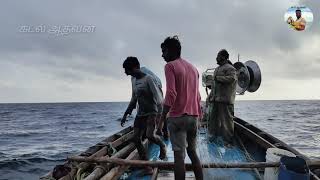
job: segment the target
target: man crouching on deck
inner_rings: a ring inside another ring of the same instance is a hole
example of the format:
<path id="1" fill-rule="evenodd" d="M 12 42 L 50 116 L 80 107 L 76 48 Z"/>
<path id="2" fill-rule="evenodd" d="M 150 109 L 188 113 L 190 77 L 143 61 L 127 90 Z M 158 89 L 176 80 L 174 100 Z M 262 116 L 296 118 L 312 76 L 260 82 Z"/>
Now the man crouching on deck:
<path id="1" fill-rule="evenodd" d="M 198 117 L 201 115 L 199 87 L 199 74 L 196 68 L 188 62 L 180 57 L 181 51 L 181 46 L 177 36 L 166 38 L 161 45 L 162 52 L 162 56 L 167 63 L 165 66 L 166 86 L 166 93 L 163 110 L 162 121 L 167 117 L 167 113 L 169 112 L 167 122 L 170 135 L 170 139 L 172 144 L 172 148 L 174 152 L 174 172 L 176 180 L 185 180 L 185 166 L 184 162 L 185 156 L 185 149 L 187 149 L 187 153 L 192 162 L 192 167 L 197 180 L 203 180 L 203 174 L 200 162 L 196 152 L 197 122 Z"/>
<path id="2" fill-rule="evenodd" d="M 155 134 L 156 126 L 156 118 L 158 113 L 161 113 L 161 106 L 163 99 L 162 94 L 153 77 L 141 71 L 139 64 L 136 63 L 137 59 L 136 57 L 129 57 L 124 61 L 123 66 L 126 74 L 131 76 L 135 78 L 133 86 L 133 90 L 139 107 L 134 123 L 134 137 L 133 137 L 135 145 L 138 151 L 139 155 L 142 160 L 148 160 L 146 151 L 143 145 L 141 139 L 145 129 L 146 131 L 146 135 L 149 140 L 154 143 L 160 146 L 160 154 L 159 158 L 163 160 L 166 156 L 166 146 L 159 136 Z M 123 125 L 125 121 L 121 120 L 121 125 Z"/>

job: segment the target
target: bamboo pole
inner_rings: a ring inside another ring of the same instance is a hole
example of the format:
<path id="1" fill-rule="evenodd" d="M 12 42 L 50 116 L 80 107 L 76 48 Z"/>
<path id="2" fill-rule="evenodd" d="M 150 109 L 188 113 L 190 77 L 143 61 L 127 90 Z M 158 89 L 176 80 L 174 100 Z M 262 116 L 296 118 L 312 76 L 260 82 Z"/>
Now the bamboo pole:
<path id="1" fill-rule="evenodd" d="M 72 180 L 75 176 L 78 170 L 79 169 L 83 169 L 83 170 L 87 169 L 90 165 L 90 164 L 86 162 L 82 162 L 76 166 L 78 167 L 76 168 L 72 168 L 71 172 L 70 172 L 65 176 L 59 179 L 60 180 Z M 95 158 L 99 157 L 104 156 L 108 153 L 107 151 L 107 147 L 104 147 L 89 157 L 90 158 Z M 84 156 L 80 156 L 78 157 L 82 157 Z"/>
<path id="2" fill-rule="evenodd" d="M 106 173 L 106 172 L 111 166 L 111 164 L 107 163 L 109 164 L 102 164 L 96 167 L 92 173 L 83 180 L 95 180 L 99 178 Z M 125 147 L 112 156 L 110 157 L 115 158 L 122 158 L 128 156 L 135 148 L 134 143 L 131 143 Z"/>
<path id="3" fill-rule="evenodd" d="M 123 165 L 121 166 L 117 166 L 112 169 L 104 176 L 99 180 L 116 180 L 131 166 L 127 165 Z M 137 149 L 134 150 L 134 151 L 130 153 L 130 155 L 125 159 L 127 160 L 138 159 L 139 157 Z M 145 140 L 143 143 L 143 144 L 146 149 L 147 143 L 148 145 L 148 140 Z"/>
<path id="4" fill-rule="evenodd" d="M 133 138 L 133 131 L 131 131 L 121 137 L 112 142 L 112 146 L 115 148 L 128 141 Z"/>
<path id="5" fill-rule="evenodd" d="M 172 162 L 147 161 L 139 160 L 129 160 L 117 158 L 88 158 L 76 156 L 75 157 L 71 157 L 67 158 L 70 160 L 77 161 L 93 162 L 97 162 L 104 163 L 104 162 L 117 164 L 120 165 L 126 165 L 138 167 L 143 167 L 147 166 L 154 167 L 158 167 L 161 169 L 171 169 L 174 167 L 174 163 Z M 274 167 L 278 167 L 280 166 L 280 162 L 246 162 L 244 163 L 208 163 L 202 164 L 203 169 L 204 168 L 259 168 Z M 311 161 L 307 162 L 307 163 L 309 167 L 320 167 L 320 160 L 313 160 L 315 161 Z M 187 162 L 186 167 L 186 168 L 190 168 L 187 166 L 191 166 L 191 164 Z"/>
<path id="6" fill-rule="evenodd" d="M 117 167 L 112 168 L 108 173 L 103 176 L 100 180 L 111 180 L 114 176 L 119 170 L 120 166 L 115 166 Z"/>
<path id="7" fill-rule="evenodd" d="M 127 165 L 123 165 L 121 166 L 117 166 L 112 169 L 99 180 L 111 180 L 119 178 L 124 172 L 125 170 L 129 168 L 129 166 Z M 138 157 L 138 152 L 139 151 L 135 150 L 125 159 L 129 160 L 133 159 L 137 159 Z"/>
<path id="8" fill-rule="evenodd" d="M 110 141 L 113 141 L 117 139 L 115 136 L 116 135 L 111 135 L 113 136 L 110 136 L 106 138 L 102 141 L 100 142 L 104 144 Z M 77 170 L 72 169 L 72 171 L 67 175 L 66 176 L 68 177 L 63 177 L 59 179 L 66 179 L 64 180 L 70 179 L 75 175 L 76 171 Z M 52 170 L 45 175 L 41 177 L 40 178 L 40 179 L 44 179 L 48 177 L 52 177 L 53 170 Z M 89 151 L 92 151 L 90 149 L 100 144 L 98 142 L 98 144 L 89 148 L 84 152 L 79 155 L 81 156 L 85 156 L 83 155 L 88 154 Z M 132 129 L 128 127 L 128 128 L 122 130 L 119 132 L 126 133 L 130 131 L 132 131 Z M 99 149 L 98 149 L 94 152 L 92 152 L 92 154 L 90 156 L 96 153 L 100 150 L 103 148 Z M 65 163 L 66 164 L 69 162 Z M 71 175 L 72 177 L 70 177 Z"/>
<path id="9" fill-rule="evenodd" d="M 129 131 L 126 129 L 124 131 L 124 135 L 123 135 L 120 137 L 112 140 L 114 141 L 111 142 L 111 146 L 115 148 L 119 146 L 123 143 L 129 140 L 132 138 L 132 134 L 133 130 Z M 78 169 L 83 169 L 83 170 L 87 169 L 90 165 L 90 164 L 86 162 L 82 162 L 76 167 L 78 168 L 72 168 L 71 172 L 69 173 L 65 176 L 59 179 L 60 180 L 72 180 L 75 176 L 77 172 Z M 91 158 L 99 157 L 107 155 L 108 151 L 107 153 L 108 148 L 106 146 L 104 147 L 95 153 L 88 157 Z M 109 139 L 111 139 L 110 136 Z"/>

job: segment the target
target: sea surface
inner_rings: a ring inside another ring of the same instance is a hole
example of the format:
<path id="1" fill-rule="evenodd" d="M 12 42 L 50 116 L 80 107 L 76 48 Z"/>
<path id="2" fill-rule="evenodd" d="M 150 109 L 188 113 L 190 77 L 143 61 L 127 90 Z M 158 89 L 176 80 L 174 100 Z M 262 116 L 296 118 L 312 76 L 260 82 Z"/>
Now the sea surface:
<path id="1" fill-rule="evenodd" d="M 37 179 L 52 169 L 57 164 L 62 164 L 65 158 L 68 156 L 77 154 L 121 129 L 119 120 L 126 109 L 127 103 L 117 102 L 102 102 L 100 103 L 43 103 L 21 104 L 0 104 L 0 180 L 8 179 L 21 180 Z M 320 101 L 237 101 L 235 107 L 235 115 L 264 130 L 290 145 L 311 158 L 320 158 Z M 134 117 L 130 117 L 127 126 L 132 123 Z"/>

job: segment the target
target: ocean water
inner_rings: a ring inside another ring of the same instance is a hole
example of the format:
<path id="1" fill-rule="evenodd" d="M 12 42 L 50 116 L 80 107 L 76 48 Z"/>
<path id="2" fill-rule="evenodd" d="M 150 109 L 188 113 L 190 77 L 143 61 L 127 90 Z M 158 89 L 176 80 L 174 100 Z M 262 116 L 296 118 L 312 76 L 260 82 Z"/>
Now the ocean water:
<path id="1" fill-rule="evenodd" d="M 105 103 L 50 103 L 28 104 L 0 104 L 0 180 L 9 179 L 17 179 L 26 180 L 37 179 L 52 169 L 57 164 L 61 164 L 67 156 L 74 155 L 99 142 L 104 138 L 122 129 L 118 120 L 126 109 L 127 103 L 107 102 Z M 304 154 L 312 158 L 320 158 L 320 101 L 237 101 L 235 107 L 235 112 L 237 116 L 249 122 L 271 134 L 295 148 Z M 132 122 L 133 118 L 129 118 L 128 126 Z"/>

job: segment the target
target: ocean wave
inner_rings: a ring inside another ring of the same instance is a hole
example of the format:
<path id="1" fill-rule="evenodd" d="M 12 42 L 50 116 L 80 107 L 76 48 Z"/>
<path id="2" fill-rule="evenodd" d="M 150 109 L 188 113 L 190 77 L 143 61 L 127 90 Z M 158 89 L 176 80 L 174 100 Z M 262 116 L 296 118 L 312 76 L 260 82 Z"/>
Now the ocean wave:
<path id="1" fill-rule="evenodd" d="M 9 160 L 0 161 L 0 170 L 3 169 L 14 169 L 20 167 L 27 166 L 25 165 L 29 165 L 31 164 L 26 161 L 27 160 L 22 160 L 13 159 Z"/>
<path id="2" fill-rule="evenodd" d="M 18 137 L 25 137 L 29 136 L 38 135 L 49 134 L 50 132 L 51 131 L 37 130 L 10 130 L 8 131 L 0 132 L 0 136 L 9 136 L 13 137 L 11 136 Z"/>
<path id="3" fill-rule="evenodd" d="M 101 129 L 105 128 L 105 125 L 100 125 L 92 127 L 94 129 Z"/>
<path id="4" fill-rule="evenodd" d="M 276 119 L 272 118 L 269 118 L 266 120 L 270 121 L 274 121 Z"/>
<path id="5" fill-rule="evenodd" d="M 36 112 L 40 110 L 37 109 L 31 109 L 27 112 Z"/>
<path id="6" fill-rule="evenodd" d="M 0 116 L 9 115 L 13 113 L 12 111 L 7 111 L 3 112 L 0 112 Z"/>
<path id="7" fill-rule="evenodd" d="M 0 152 L 0 162 L 2 159 L 6 159 L 8 156 L 6 153 Z"/>
<path id="8" fill-rule="evenodd" d="M 39 163 L 48 162 L 55 162 L 60 163 L 58 162 L 63 162 L 67 159 L 55 159 L 43 157 L 33 157 L 31 158 L 23 158 L 19 159 L 13 158 L 15 159 L 9 159 L 1 161 L 0 162 L 0 170 L 3 169 L 16 169 L 22 167 L 24 167 L 32 165 Z"/>

